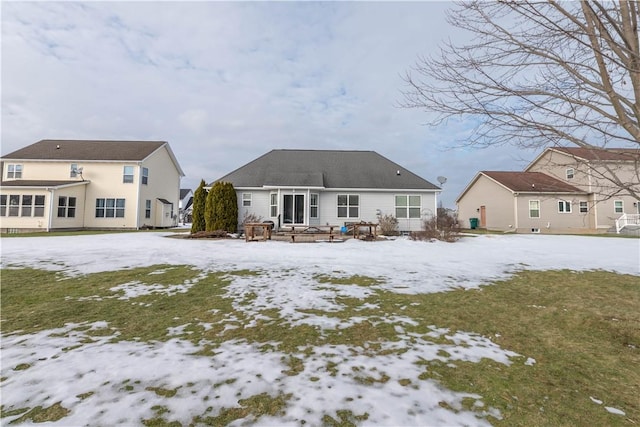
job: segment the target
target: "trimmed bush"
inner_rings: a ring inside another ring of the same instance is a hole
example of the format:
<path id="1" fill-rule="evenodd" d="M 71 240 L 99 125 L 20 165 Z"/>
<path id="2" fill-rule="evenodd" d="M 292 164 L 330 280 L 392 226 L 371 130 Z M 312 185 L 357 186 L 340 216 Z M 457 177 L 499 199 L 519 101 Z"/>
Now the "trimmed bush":
<path id="1" fill-rule="evenodd" d="M 205 216 L 205 205 L 207 196 L 207 192 L 205 188 L 206 183 L 202 179 L 200 184 L 194 193 L 193 203 L 192 218 L 192 222 L 191 233 L 196 233 L 200 231 L 204 231 L 206 227 Z"/>

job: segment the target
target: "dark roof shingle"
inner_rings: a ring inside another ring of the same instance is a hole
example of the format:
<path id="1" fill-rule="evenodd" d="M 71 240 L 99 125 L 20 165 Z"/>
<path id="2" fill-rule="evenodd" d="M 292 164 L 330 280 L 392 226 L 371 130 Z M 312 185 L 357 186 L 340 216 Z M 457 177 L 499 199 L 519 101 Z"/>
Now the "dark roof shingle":
<path id="1" fill-rule="evenodd" d="M 119 141 L 97 140 L 50 140 L 46 139 L 17 150 L 2 157 L 3 159 L 30 160 L 65 160 L 88 161 L 94 160 L 103 161 L 138 161 L 143 160 L 168 142 L 162 141 Z"/>
<path id="2" fill-rule="evenodd" d="M 235 187 L 260 187 L 264 185 L 336 188 L 440 190 L 437 186 L 373 151 L 311 150 L 279 150 L 271 151 L 221 178 L 217 181 L 231 182 Z"/>
<path id="3" fill-rule="evenodd" d="M 577 147 L 555 147 L 554 149 L 561 152 L 571 155 L 571 156 L 587 160 L 621 161 L 640 161 L 640 149 L 609 148 L 607 149 L 593 149 Z"/>
<path id="4" fill-rule="evenodd" d="M 483 171 L 480 173 L 498 182 L 514 192 L 530 192 L 553 193 L 583 193 L 585 192 L 575 187 L 560 180 L 540 172 L 523 172 L 501 171 Z"/>

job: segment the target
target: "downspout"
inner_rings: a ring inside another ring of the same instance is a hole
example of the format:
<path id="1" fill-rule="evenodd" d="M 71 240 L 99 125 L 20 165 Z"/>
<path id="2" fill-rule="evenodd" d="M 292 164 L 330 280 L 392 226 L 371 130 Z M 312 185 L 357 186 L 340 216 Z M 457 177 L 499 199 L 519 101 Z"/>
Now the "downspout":
<path id="1" fill-rule="evenodd" d="M 517 232 L 518 226 L 518 199 L 519 193 L 514 193 L 514 232 Z"/>
<path id="2" fill-rule="evenodd" d="M 136 199 L 136 230 L 140 230 L 140 205 L 141 199 L 140 201 L 141 181 L 141 175 L 142 171 L 141 162 L 138 162 L 138 179 Z"/>

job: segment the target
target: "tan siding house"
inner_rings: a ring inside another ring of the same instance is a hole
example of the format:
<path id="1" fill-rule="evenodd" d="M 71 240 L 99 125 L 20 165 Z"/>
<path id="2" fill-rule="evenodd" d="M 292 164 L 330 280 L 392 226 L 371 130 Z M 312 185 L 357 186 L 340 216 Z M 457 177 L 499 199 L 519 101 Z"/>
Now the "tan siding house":
<path id="1" fill-rule="evenodd" d="M 605 169 L 612 170 L 624 184 L 633 187 L 640 193 L 640 178 L 638 174 L 640 167 L 640 150 L 623 149 L 591 150 L 580 148 L 559 147 L 547 149 L 526 168 L 527 171 L 534 171 L 543 172 L 551 176 L 564 181 L 590 194 L 589 205 L 592 210 L 592 225 L 594 229 L 605 231 L 615 226 L 615 222 L 623 214 L 640 214 L 640 202 L 629 195 L 622 194 L 619 187 L 603 177 L 611 175 Z"/>
<path id="2" fill-rule="evenodd" d="M 606 169 L 613 170 L 623 183 L 640 191 L 640 181 L 638 174 L 640 159 L 640 151 L 619 149 L 597 150 L 558 147 L 547 149 L 522 172 L 484 171 L 477 174 L 457 199 L 458 217 L 464 227 L 470 226 L 470 218 L 477 218 L 479 227 L 491 230 L 543 233 L 579 233 L 604 232 L 616 229 L 616 224 L 624 214 L 627 224 L 640 225 L 640 201 L 624 194 L 622 188 L 603 178 L 606 174 Z"/>
<path id="3" fill-rule="evenodd" d="M 64 229 L 137 229 L 145 227 L 169 227 L 177 224 L 180 179 L 184 175 L 168 143 L 163 141 L 103 141 L 81 140 L 43 140 L 2 157 L 2 183 L 0 193 L 0 229 L 4 232 L 44 231 Z"/>
<path id="4" fill-rule="evenodd" d="M 581 209 L 588 200 L 588 194 L 564 182 L 539 172 L 482 171 L 478 173 L 457 199 L 459 220 L 466 226 L 464 222 L 477 217 L 479 227 L 499 231 L 546 233 L 586 232 L 590 229 L 589 214 Z"/>

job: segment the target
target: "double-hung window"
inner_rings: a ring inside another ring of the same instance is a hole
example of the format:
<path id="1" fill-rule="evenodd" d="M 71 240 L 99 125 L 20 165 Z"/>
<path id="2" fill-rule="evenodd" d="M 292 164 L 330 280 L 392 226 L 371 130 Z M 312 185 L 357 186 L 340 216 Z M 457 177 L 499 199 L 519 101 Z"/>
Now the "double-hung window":
<path id="1" fill-rule="evenodd" d="M 310 218 L 318 218 L 318 203 L 319 195 L 315 193 L 311 193 L 310 196 Z"/>
<path id="2" fill-rule="evenodd" d="M 623 214 L 624 212 L 624 208 L 623 201 L 621 200 L 615 200 L 614 203 L 614 213 L 619 214 Z"/>
<path id="3" fill-rule="evenodd" d="M 277 193 L 271 193 L 270 196 L 270 217 L 274 218 L 277 217 L 277 207 L 278 197 Z"/>
<path id="4" fill-rule="evenodd" d="M 586 201 L 580 201 L 579 204 L 579 212 L 582 213 L 587 213 L 588 211 L 588 202 Z"/>
<path id="5" fill-rule="evenodd" d="M 62 217 L 75 218 L 76 202 L 76 197 L 72 197 L 60 196 L 58 200 L 58 209 L 57 216 Z"/>
<path id="6" fill-rule="evenodd" d="M 144 167 L 142 169 L 142 178 L 141 182 L 143 185 L 147 185 L 148 183 L 149 172 L 148 168 Z"/>
<path id="7" fill-rule="evenodd" d="M 566 171 L 566 179 L 573 179 L 574 177 L 574 169 L 572 168 L 567 168 Z"/>
<path id="8" fill-rule="evenodd" d="M 35 218 L 36 217 L 42 217 L 44 216 L 45 206 L 45 196 L 43 195 L 35 195 L 34 198 L 34 209 L 33 209 Z"/>
<path id="9" fill-rule="evenodd" d="M 20 215 L 23 217 L 30 217 L 32 216 L 33 206 L 33 196 L 31 195 L 22 195 L 21 198 L 21 211 Z"/>
<path id="10" fill-rule="evenodd" d="M 395 195 L 395 210 L 396 218 L 421 218 L 421 196 L 417 195 Z"/>
<path id="11" fill-rule="evenodd" d="M 571 202 L 569 201 L 560 200 L 559 202 L 558 200 L 558 212 L 561 213 L 571 213 Z"/>
<path id="12" fill-rule="evenodd" d="M 97 218 L 123 218 L 125 215 L 125 199 L 121 198 L 97 198 L 96 201 L 96 214 L 95 214 Z"/>
<path id="13" fill-rule="evenodd" d="M 23 165 L 19 164 L 8 164 L 7 167 L 7 179 L 21 179 L 22 177 Z"/>
<path id="14" fill-rule="evenodd" d="M 242 206 L 245 207 L 250 207 L 252 203 L 252 193 L 242 193 Z"/>
<path id="15" fill-rule="evenodd" d="M 337 214 L 338 218 L 359 218 L 359 195 L 349 194 L 339 194 L 337 197 Z"/>
<path id="16" fill-rule="evenodd" d="M 134 167 L 132 166 L 124 166 L 123 169 L 123 183 L 133 183 L 134 181 Z"/>
<path id="17" fill-rule="evenodd" d="M 9 207 L 8 216 L 19 216 L 20 202 L 20 195 L 9 195 Z"/>
<path id="18" fill-rule="evenodd" d="M 538 200 L 530 200 L 529 203 L 529 217 L 532 218 L 540 218 L 540 201 Z"/>
<path id="19" fill-rule="evenodd" d="M 145 218 L 149 219 L 150 217 L 151 219 L 151 200 L 145 200 Z"/>

